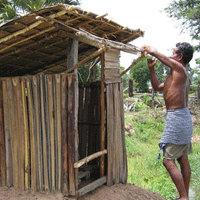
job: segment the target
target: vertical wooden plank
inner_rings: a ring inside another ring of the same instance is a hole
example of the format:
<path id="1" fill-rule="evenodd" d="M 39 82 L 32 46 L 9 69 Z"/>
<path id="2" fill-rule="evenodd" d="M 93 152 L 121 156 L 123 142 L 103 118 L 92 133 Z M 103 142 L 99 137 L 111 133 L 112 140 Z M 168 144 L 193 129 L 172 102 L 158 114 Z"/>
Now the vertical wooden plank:
<path id="1" fill-rule="evenodd" d="M 40 74 L 39 76 L 40 82 L 40 86 L 41 97 L 40 95 L 41 108 L 42 130 L 43 146 L 43 159 L 44 165 L 43 163 L 44 169 L 43 167 L 44 177 L 44 188 L 46 191 L 49 190 L 48 173 L 47 169 L 48 171 L 47 154 L 47 137 L 46 128 L 46 124 L 45 105 L 45 86 L 44 75 Z"/>
<path id="2" fill-rule="evenodd" d="M 50 140 L 51 156 L 51 171 L 52 187 L 52 191 L 55 191 L 55 146 L 54 141 L 55 143 L 54 130 L 54 116 L 53 99 L 53 88 L 52 75 L 47 75 L 47 80 L 48 92 L 49 108 L 49 114 L 50 130 Z"/>
<path id="3" fill-rule="evenodd" d="M 7 83 L 6 79 L 4 79 L 2 80 L 3 92 L 3 104 L 4 122 L 5 137 L 6 151 L 6 178 L 7 186 L 12 186 L 13 184 L 13 174 L 12 157 L 12 149 L 11 140 L 10 125 L 9 121 L 11 117 L 9 114 L 10 112 L 10 107 L 8 95 L 9 88 L 7 87 Z"/>
<path id="4" fill-rule="evenodd" d="M 19 148 L 19 126 L 17 117 L 18 115 L 18 108 L 17 103 L 18 99 L 17 94 L 17 88 L 16 90 L 17 84 L 17 77 L 13 77 L 12 79 L 13 89 L 13 102 L 12 102 L 14 106 L 14 120 L 15 126 L 12 135 L 13 133 L 14 147 L 13 145 L 14 153 L 14 187 L 19 188 L 20 185 L 19 180 Z"/>
<path id="5" fill-rule="evenodd" d="M 115 126 L 113 118 L 114 112 L 113 104 L 114 104 L 113 90 L 113 86 L 112 84 L 108 84 L 106 88 L 107 88 L 106 92 L 107 98 L 106 97 L 107 101 L 107 139 L 108 163 L 107 181 L 107 185 L 109 186 L 113 185 L 113 184 L 115 177 L 115 167 L 114 150 L 114 140 L 113 136 L 115 131 Z"/>
<path id="6" fill-rule="evenodd" d="M 31 165 L 31 190 L 34 192 L 36 192 L 37 185 L 36 176 L 36 150 L 35 143 L 34 126 L 34 118 L 33 103 L 32 92 L 31 77 L 30 77 L 28 78 L 27 79 L 27 84 L 28 102 L 29 117 L 29 121 L 30 143 L 30 147 Z"/>
<path id="7" fill-rule="evenodd" d="M 45 109 L 45 118 L 46 134 L 47 150 L 47 169 L 48 179 L 48 183 L 49 191 L 53 190 L 52 189 L 52 166 L 51 147 L 51 141 L 50 128 L 51 124 L 50 123 L 50 119 L 49 100 L 49 95 L 48 84 L 48 80 L 47 75 L 44 75 L 44 82 L 45 80 L 44 89 L 44 105 L 43 105 Z"/>
<path id="8" fill-rule="evenodd" d="M 14 146 L 15 145 L 14 141 L 15 125 L 15 116 L 13 98 L 14 100 L 13 93 L 13 89 L 12 78 L 8 78 L 4 79 L 6 83 L 5 82 L 6 91 L 3 92 L 5 92 L 7 101 L 3 101 L 8 105 L 3 108 L 7 108 L 6 109 L 4 113 L 6 115 L 4 116 L 5 122 L 6 138 L 6 144 L 7 149 L 6 150 L 9 154 L 6 159 L 7 161 L 7 182 L 8 180 L 7 185 L 10 186 L 15 186 L 15 177 L 14 177 L 16 169 L 14 164 L 16 153 Z"/>
<path id="9" fill-rule="evenodd" d="M 104 73 L 105 63 L 105 56 L 103 52 L 100 57 L 101 59 L 101 137 L 100 146 L 100 150 L 104 150 L 105 148 L 105 77 Z M 100 157 L 100 176 L 102 177 L 104 176 L 105 166 L 105 155 L 104 155 Z"/>
<path id="10" fill-rule="evenodd" d="M 22 100 L 23 114 L 24 131 L 24 143 L 25 149 L 24 147 L 25 161 L 25 188 L 27 191 L 30 187 L 30 167 L 29 162 L 30 164 L 29 149 L 30 145 L 29 144 L 29 139 L 28 122 L 27 110 L 27 106 L 26 93 L 25 95 L 26 89 L 26 83 L 24 78 L 22 78 L 21 81 Z"/>
<path id="11" fill-rule="evenodd" d="M 75 138 L 77 133 L 76 126 L 76 108 L 75 108 L 77 104 L 76 103 L 77 99 L 75 99 L 75 80 L 74 76 L 68 76 L 68 160 L 69 178 L 69 193 L 71 196 L 75 196 L 76 194 L 76 183 L 74 166 L 75 160 L 75 156 L 76 150 L 75 152 L 76 147 L 76 143 Z"/>
<path id="12" fill-rule="evenodd" d="M 67 124 L 68 120 L 67 111 L 67 92 L 68 94 L 67 85 L 67 78 L 66 74 L 63 74 L 61 78 L 62 78 L 61 83 L 62 84 L 61 86 L 62 110 L 61 108 L 62 116 L 62 135 L 61 133 L 62 141 L 62 191 L 64 195 L 68 196 L 69 193 L 68 188 L 68 159 L 67 154 L 68 156 L 67 135 Z"/>
<path id="13" fill-rule="evenodd" d="M 123 162 L 121 164 L 122 170 L 120 172 L 121 177 L 120 182 L 125 184 L 126 182 L 127 184 L 127 158 L 126 149 L 125 138 L 124 121 L 124 110 L 123 93 L 123 85 L 124 84 L 120 83 L 120 108 L 121 124 L 121 128 L 122 140 L 122 144 L 123 158 Z"/>
<path id="14" fill-rule="evenodd" d="M 37 190 L 41 191 L 43 188 L 43 170 L 42 153 L 42 144 L 41 127 L 41 121 L 40 108 L 41 110 L 40 103 L 39 82 L 39 78 L 36 74 L 36 76 L 32 76 L 33 90 L 34 108 L 34 113 L 35 117 L 34 124 L 35 130 L 34 128 L 35 133 L 35 137 L 37 138 L 35 142 L 36 142 L 36 160 L 37 166 L 36 170 L 37 178 Z"/>
<path id="15" fill-rule="evenodd" d="M 61 192 L 61 172 L 62 166 L 61 168 L 62 161 L 61 157 L 62 149 L 61 130 L 61 76 L 60 74 L 56 74 L 55 77 L 55 88 L 56 110 L 56 125 L 57 141 L 57 145 L 58 151 L 57 155 L 58 159 L 57 172 L 58 172 L 57 183 L 57 188 L 58 192 Z"/>
<path id="16" fill-rule="evenodd" d="M 2 78 L 0 81 L 0 167 L 1 175 L 0 173 L 1 179 L 0 187 L 1 186 L 6 186 L 6 153 L 5 136 L 4 126 L 3 103 L 3 93 Z"/>
<path id="17" fill-rule="evenodd" d="M 24 166 L 25 160 L 25 145 L 24 141 L 25 137 L 24 132 L 24 124 L 23 111 L 22 96 L 22 92 L 21 81 L 20 77 L 17 77 L 16 82 L 17 80 L 16 90 L 17 88 L 17 111 L 18 115 L 17 116 L 19 132 L 18 133 L 19 139 L 18 137 L 19 150 L 18 154 L 19 154 L 19 189 L 24 190 L 25 176 L 25 164 Z M 24 91 L 24 88 L 23 89 Z"/>
<path id="18" fill-rule="evenodd" d="M 114 83 L 114 111 L 115 109 L 114 115 L 115 125 L 114 142 L 114 146 L 115 152 L 114 156 L 116 161 L 115 164 L 115 170 L 116 176 L 115 174 L 116 179 L 115 180 L 115 184 L 118 184 L 119 182 L 120 164 L 121 157 L 122 153 L 121 145 L 121 125 L 119 107 L 119 92 L 118 83 Z"/>
<path id="19" fill-rule="evenodd" d="M 74 100 L 75 105 L 74 110 L 75 120 L 74 124 L 75 138 L 75 161 L 76 163 L 79 159 L 79 153 L 78 149 L 79 145 L 78 126 L 78 105 L 79 99 L 78 101 L 79 97 L 78 84 L 78 76 L 76 72 L 73 77 L 74 87 L 74 94 L 75 92 L 74 96 L 75 102 Z M 75 185 L 76 189 L 75 194 L 78 189 L 79 182 L 78 175 L 78 169 L 74 169 L 75 171 Z"/>

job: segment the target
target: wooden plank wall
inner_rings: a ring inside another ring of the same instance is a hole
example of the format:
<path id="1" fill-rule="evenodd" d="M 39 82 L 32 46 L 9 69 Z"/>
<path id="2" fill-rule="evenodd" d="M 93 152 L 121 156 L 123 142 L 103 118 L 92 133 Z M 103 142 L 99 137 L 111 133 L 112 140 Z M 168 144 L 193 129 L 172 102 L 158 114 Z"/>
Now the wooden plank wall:
<path id="1" fill-rule="evenodd" d="M 68 75 L 64 74 L 46 75 L 40 74 L 32 76 L 24 77 L 1 78 L 0 83 L 0 122 L 1 128 L 0 133 L 1 163 L 0 167 L 1 171 L 1 185 L 13 186 L 20 189 L 30 189 L 34 191 L 39 191 L 43 190 L 50 191 L 62 191 L 66 194 L 70 194 L 69 189 L 69 178 L 71 179 L 70 188 L 72 195 L 74 195 L 76 187 L 73 164 L 77 161 L 75 158 L 78 153 L 75 150 L 75 143 L 77 146 L 77 137 L 73 138 L 77 132 L 75 124 L 77 124 L 76 113 L 74 108 L 79 104 L 75 94 L 77 89 L 77 80 L 75 74 Z M 70 104 L 69 101 L 74 103 Z"/>
<path id="2" fill-rule="evenodd" d="M 127 159 L 125 145 L 124 119 L 123 100 L 123 96 L 122 98 L 123 92 L 122 83 L 112 83 L 106 85 L 107 113 L 107 139 L 108 161 L 107 183 L 109 186 L 114 184 L 121 183 L 126 183 L 127 179 Z"/>
<path id="3" fill-rule="evenodd" d="M 105 71 L 106 93 L 107 117 L 107 142 L 108 158 L 107 163 L 108 161 L 107 178 L 107 183 L 109 186 L 118 183 L 126 183 L 127 179 L 127 161 L 125 145 L 124 124 L 124 120 L 123 97 L 123 88 L 122 81 L 120 75 L 120 50 L 110 49 L 105 54 Z"/>
<path id="4" fill-rule="evenodd" d="M 80 159 L 85 158 L 85 157 L 97 152 L 100 151 L 100 138 L 101 116 L 100 107 L 101 109 L 100 86 L 100 82 L 93 82 L 95 83 L 90 83 L 80 84 L 79 87 L 79 115 L 78 113 L 79 119 L 78 118 L 79 126 L 78 124 L 79 130 L 79 141 L 82 141 L 79 145 L 79 153 Z M 94 159 L 90 164 L 95 165 L 99 164 L 98 159 Z"/>

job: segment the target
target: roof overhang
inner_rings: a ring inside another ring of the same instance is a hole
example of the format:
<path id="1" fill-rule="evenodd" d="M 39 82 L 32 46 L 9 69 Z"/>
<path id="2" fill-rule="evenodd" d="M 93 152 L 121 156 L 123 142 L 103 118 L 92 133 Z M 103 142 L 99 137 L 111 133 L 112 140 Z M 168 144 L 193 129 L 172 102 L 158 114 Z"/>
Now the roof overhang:
<path id="1" fill-rule="evenodd" d="M 144 32 L 140 30 L 131 30 L 105 18 L 105 16 L 99 16 L 93 13 L 84 11 L 76 7 L 68 6 L 61 4 L 57 4 L 56 6 L 45 8 L 10 21 L 4 24 L 0 28 L 0 70 L 1 76 L 14 76 L 41 73 L 39 72 L 54 73 L 64 72 L 67 68 L 67 57 L 69 38 L 75 38 L 79 40 L 78 59 L 80 61 L 84 59 L 96 51 L 103 45 L 123 50 L 134 53 L 141 53 L 142 50 L 132 45 L 126 44 L 129 42 L 141 36 L 143 36 Z"/>

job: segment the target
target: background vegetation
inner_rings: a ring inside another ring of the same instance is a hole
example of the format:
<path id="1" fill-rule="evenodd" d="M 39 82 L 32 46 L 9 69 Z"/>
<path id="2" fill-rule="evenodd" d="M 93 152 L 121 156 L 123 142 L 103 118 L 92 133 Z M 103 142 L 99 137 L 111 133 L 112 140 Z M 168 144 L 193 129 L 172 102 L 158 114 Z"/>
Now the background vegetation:
<path id="1" fill-rule="evenodd" d="M 155 110 L 150 107 L 143 101 L 137 103 L 136 108 L 134 112 L 125 113 L 126 142 L 127 149 L 128 163 L 128 182 L 132 183 L 143 188 L 156 192 L 160 194 L 164 197 L 168 199 L 175 199 L 178 195 L 175 187 L 168 173 L 164 167 L 162 163 L 162 156 L 160 160 L 157 159 L 159 150 L 158 143 L 164 128 L 165 120 L 165 109 L 161 108 Z M 196 193 L 196 197 L 192 200 L 200 200 L 200 187 L 199 183 L 200 179 L 200 162 L 199 158 L 200 146 L 200 119 L 199 121 L 200 113 L 197 112 L 198 110 L 196 106 L 196 110 L 193 110 L 194 127 L 193 140 L 193 154 L 189 155 L 192 171 L 191 186 L 191 190 Z"/>

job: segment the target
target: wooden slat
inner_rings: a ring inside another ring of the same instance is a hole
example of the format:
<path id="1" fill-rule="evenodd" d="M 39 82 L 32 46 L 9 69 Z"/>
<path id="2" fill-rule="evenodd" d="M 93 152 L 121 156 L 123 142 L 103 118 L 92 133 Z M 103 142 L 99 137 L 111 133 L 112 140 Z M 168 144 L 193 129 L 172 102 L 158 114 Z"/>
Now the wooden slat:
<path id="1" fill-rule="evenodd" d="M 1 175 L 0 173 L 1 179 L 0 187 L 1 186 L 6 186 L 6 151 L 5 136 L 4 123 L 3 106 L 3 89 L 2 80 L 0 80 L 0 167 Z"/>
<path id="2" fill-rule="evenodd" d="M 122 141 L 121 139 L 122 143 L 123 158 L 123 162 L 120 164 L 122 165 L 122 169 L 120 171 L 120 183 L 125 183 L 123 184 L 127 183 L 127 158 L 126 149 L 125 138 L 124 121 L 124 109 L 123 105 L 124 107 L 123 98 L 123 85 L 124 84 L 120 83 L 120 108 L 121 124 L 121 131 L 122 137 L 121 135 Z"/>
<path id="3" fill-rule="evenodd" d="M 55 103 L 56 105 L 56 124 L 57 142 L 57 146 L 58 150 L 57 157 L 57 171 L 58 175 L 57 180 L 57 188 L 58 192 L 61 192 L 61 180 L 62 176 L 61 171 L 62 167 L 61 163 L 62 165 L 62 148 L 61 131 L 61 98 L 61 76 L 60 74 L 56 74 L 55 77 L 55 94 L 54 94 L 56 98 L 55 97 L 56 101 Z"/>
<path id="4" fill-rule="evenodd" d="M 106 177 L 104 177 L 106 176 L 102 177 L 93 182 L 78 190 L 77 193 L 78 196 L 82 196 L 89 192 L 94 190 L 95 189 L 99 187 L 105 183 L 106 183 Z"/>
<path id="5" fill-rule="evenodd" d="M 14 164 L 13 162 L 14 168 L 14 187 L 19 188 L 19 129 L 18 124 L 17 117 L 15 117 L 14 120 L 14 129 L 12 133 L 13 135 L 14 147 L 13 145 L 14 153 Z M 13 90 L 13 102 L 12 102 L 14 106 L 14 116 L 19 116 L 18 115 L 17 100 L 17 92 L 16 88 L 17 82 L 16 77 L 14 77 L 12 78 Z"/>
<path id="6" fill-rule="evenodd" d="M 11 139 L 10 134 L 11 136 L 10 130 L 10 126 L 8 122 L 10 118 L 9 113 L 9 108 L 10 108 L 8 96 L 8 91 L 6 78 L 2 80 L 3 93 L 2 98 L 3 96 L 3 104 L 4 122 L 5 139 L 6 149 L 6 180 L 7 184 L 5 185 L 9 186 L 13 185 L 13 175 L 12 158 L 12 150 Z M 1 157 L 0 159 L 1 161 Z M 3 160 L 3 157 L 2 158 Z M 3 164 L 3 161 L 2 162 Z"/>
<path id="7" fill-rule="evenodd" d="M 114 85 L 110 84 L 105 87 L 107 87 L 106 91 L 107 99 L 107 142 L 108 158 L 107 181 L 107 185 L 110 186 L 112 185 L 115 178 L 114 176 L 115 174 L 115 170 L 114 165 L 115 167 L 115 161 L 113 156 L 114 154 L 114 142 L 113 137 L 115 128 L 113 127 L 115 126 L 113 118 L 114 113 L 113 106 L 114 102 L 113 97 L 113 86 Z"/>
<path id="8" fill-rule="evenodd" d="M 33 90 L 32 86 L 31 79 L 28 78 L 27 80 L 27 84 L 28 102 L 29 115 L 30 137 L 30 145 L 31 167 L 31 190 L 34 192 L 36 192 L 37 185 L 36 170 L 36 148 L 35 143 L 36 145 L 35 138 L 36 140 L 34 133 L 34 110 L 33 103 L 32 90 Z"/>
<path id="9" fill-rule="evenodd" d="M 105 148 L 105 82 L 104 84 L 105 80 L 104 70 L 105 66 L 105 56 L 103 52 L 100 57 L 101 59 L 101 135 L 100 146 L 100 150 L 104 150 Z M 102 177 L 104 176 L 105 166 L 105 157 L 103 154 L 100 159 L 100 176 Z"/>
<path id="10" fill-rule="evenodd" d="M 69 179 L 69 195 L 74 196 L 76 195 L 76 189 L 75 172 L 74 168 L 75 158 L 75 135 L 77 130 L 75 130 L 75 107 L 77 99 L 75 99 L 75 92 L 74 77 L 72 76 L 68 76 L 68 144 L 67 142 L 68 148 L 68 161 Z"/>
<path id="11" fill-rule="evenodd" d="M 52 191 L 55 191 L 55 146 L 54 141 L 55 143 L 54 128 L 54 116 L 53 99 L 53 86 L 52 75 L 47 75 L 48 92 L 49 110 L 49 115 L 50 131 L 50 139 L 51 155 L 51 171 L 52 187 Z"/>
<path id="12" fill-rule="evenodd" d="M 67 86 L 67 78 L 66 74 L 64 74 L 62 75 L 61 84 L 61 89 L 62 107 L 61 111 L 62 117 L 62 130 L 61 134 L 62 140 L 62 191 L 64 195 L 68 196 L 69 193 L 68 188 L 68 157 L 67 138 L 67 118 L 68 120 L 67 111 L 67 95 L 68 91 Z"/>
<path id="13" fill-rule="evenodd" d="M 37 139 L 36 142 L 36 162 L 38 167 L 36 168 L 37 178 L 37 190 L 41 191 L 43 188 L 43 175 L 42 170 L 43 172 L 42 152 L 42 143 L 41 128 L 41 123 L 40 106 L 40 100 L 39 95 L 40 97 L 39 88 L 39 77 L 37 76 L 32 76 L 33 86 L 33 93 L 34 103 L 34 107 L 35 113 L 34 111 L 35 118 L 34 123 L 35 131 L 35 135 Z"/>
<path id="14" fill-rule="evenodd" d="M 19 189 L 24 190 L 25 186 L 24 184 L 25 182 L 25 164 L 24 166 L 25 160 L 25 142 L 24 125 L 24 117 L 23 113 L 25 109 L 26 110 L 23 106 L 22 99 L 22 89 L 24 92 L 25 88 L 23 87 L 21 87 L 21 78 L 18 77 L 17 82 L 18 83 L 17 88 L 17 95 L 18 99 L 17 103 L 18 109 L 18 116 L 17 116 L 19 127 L 19 139 L 18 137 L 19 145 L 19 173 L 20 177 L 19 184 L 20 182 Z"/>
<path id="15" fill-rule="evenodd" d="M 41 115 L 42 127 L 43 149 L 43 154 L 44 170 L 43 168 L 44 172 L 44 188 L 45 190 L 49 190 L 48 175 L 48 171 L 47 154 L 47 144 L 46 127 L 46 122 L 45 118 L 46 120 L 45 108 L 44 106 L 46 102 L 45 101 L 45 90 L 44 75 L 39 75 L 40 83 L 40 90 L 41 94 L 40 98 L 41 102 Z"/>
<path id="16" fill-rule="evenodd" d="M 47 170 L 48 182 L 48 190 L 51 191 L 52 189 L 52 165 L 51 148 L 51 141 L 50 128 L 51 124 L 50 123 L 50 119 L 49 100 L 48 80 L 47 75 L 45 75 L 43 77 L 44 83 L 43 87 L 44 86 L 43 90 L 44 94 L 44 105 L 43 103 L 45 118 L 45 125 L 44 123 L 46 130 L 46 144 L 47 150 L 46 148 L 47 156 L 47 169 L 43 169 L 46 170 Z"/>
<path id="17" fill-rule="evenodd" d="M 14 179 L 15 172 L 14 163 L 16 154 L 14 146 L 14 140 L 15 122 L 14 106 L 13 99 L 13 88 L 12 79 L 10 78 L 6 78 L 5 81 L 5 85 L 4 98 L 7 100 L 3 102 L 7 104 L 5 105 L 4 106 L 4 117 L 5 121 L 6 139 L 6 144 L 7 150 L 6 148 L 7 155 L 7 159 L 6 157 L 7 163 L 7 185 L 10 186 L 14 185 L 15 186 L 14 182 L 15 178 Z"/>
<path id="18" fill-rule="evenodd" d="M 25 188 L 27 191 L 30 187 L 30 167 L 29 162 L 30 164 L 29 149 L 30 145 L 29 144 L 29 137 L 28 124 L 27 107 L 27 103 L 25 91 L 26 86 L 26 82 L 24 78 L 22 78 L 21 81 L 22 100 L 23 112 L 24 131 L 24 143 L 25 149 L 24 147 L 25 161 Z"/>
<path id="19" fill-rule="evenodd" d="M 114 146 L 115 152 L 113 156 L 114 156 L 115 162 L 115 182 L 113 183 L 118 184 L 119 182 L 119 178 L 120 162 L 121 152 L 122 154 L 120 147 L 121 139 L 120 134 L 121 136 L 121 128 L 120 124 L 121 122 L 119 118 L 120 117 L 119 114 L 119 98 L 118 83 L 114 83 L 116 84 L 113 84 L 114 90 L 114 102 L 113 107 L 114 105 L 114 116 L 115 132 L 113 133 L 114 141 Z"/>

